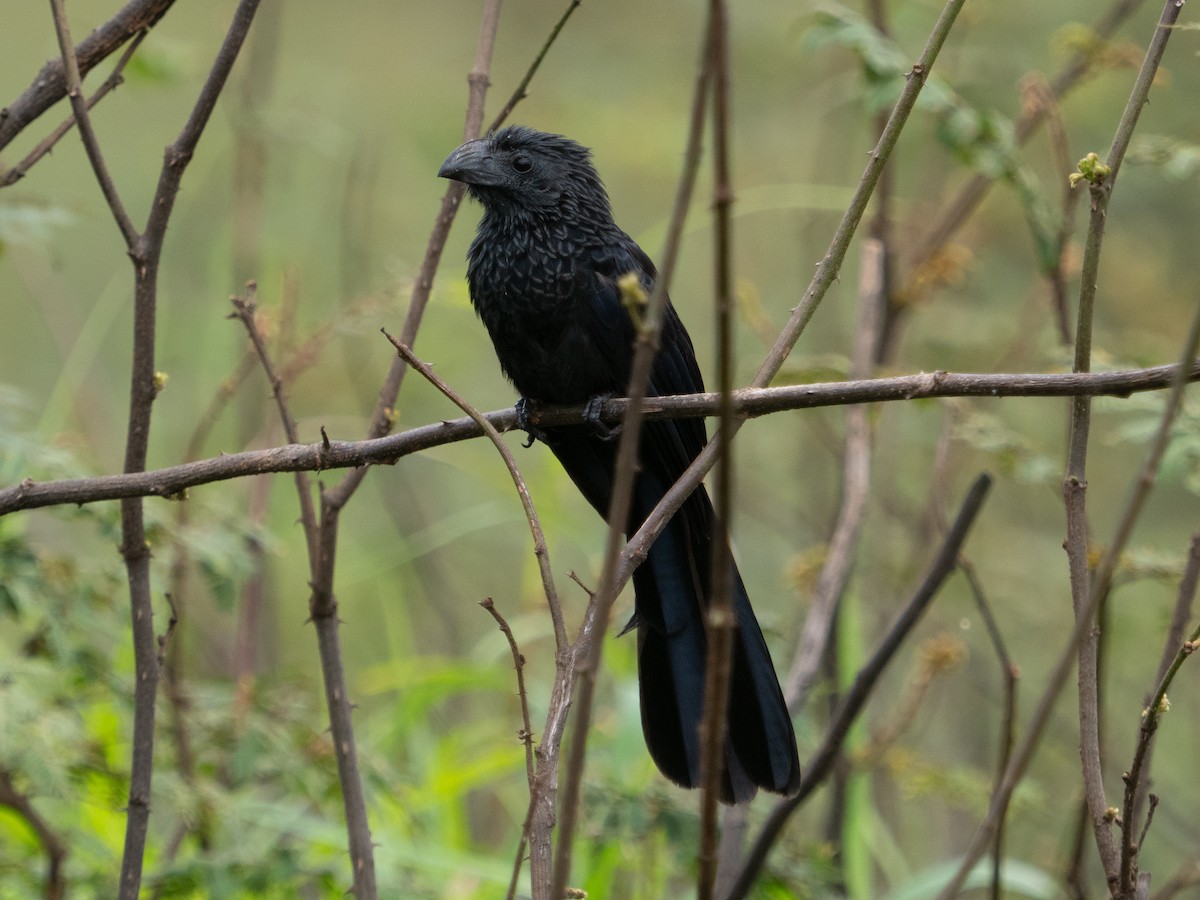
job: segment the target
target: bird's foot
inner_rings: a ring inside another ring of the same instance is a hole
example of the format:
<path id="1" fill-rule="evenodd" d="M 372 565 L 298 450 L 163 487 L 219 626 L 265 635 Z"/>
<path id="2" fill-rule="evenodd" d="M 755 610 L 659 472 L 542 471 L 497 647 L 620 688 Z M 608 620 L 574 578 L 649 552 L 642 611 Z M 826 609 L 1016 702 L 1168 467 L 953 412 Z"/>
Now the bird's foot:
<path id="1" fill-rule="evenodd" d="M 546 442 L 546 433 L 534 424 L 539 414 L 537 401 L 522 396 L 515 405 L 517 416 L 516 426 L 526 433 L 528 439 L 523 446 L 528 449 L 537 439 Z"/>
<path id="2" fill-rule="evenodd" d="M 607 393 L 594 396 L 588 400 L 584 407 L 583 414 L 584 421 L 589 425 L 597 436 L 606 441 L 612 441 L 620 435 L 622 428 L 620 424 L 610 426 L 602 421 L 601 417 L 604 403 L 612 398 L 613 394 Z"/>

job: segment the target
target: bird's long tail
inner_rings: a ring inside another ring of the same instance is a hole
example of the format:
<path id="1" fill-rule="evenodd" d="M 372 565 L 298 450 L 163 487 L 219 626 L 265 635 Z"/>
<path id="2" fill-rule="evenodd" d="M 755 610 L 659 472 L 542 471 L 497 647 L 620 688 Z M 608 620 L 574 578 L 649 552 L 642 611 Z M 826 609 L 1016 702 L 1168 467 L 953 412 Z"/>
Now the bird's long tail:
<path id="1" fill-rule="evenodd" d="M 639 645 L 639 676 L 644 736 L 652 757 L 665 776 L 682 785 L 695 788 L 700 782 L 700 748 L 699 726 L 703 708 L 707 645 L 703 611 L 708 599 L 712 541 L 726 539 L 718 531 L 712 504 L 701 486 L 668 524 L 634 575 Z M 793 728 L 769 653 L 739 573 L 733 568 L 733 602 L 736 620 L 722 790 L 724 802 L 742 802 L 751 798 L 759 787 L 779 794 L 792 794 L 799 785 L 800 772 Z M 646 472 L 638 480 L 635 516 L 639 522 L 661 498 L 664 487 Z"/>

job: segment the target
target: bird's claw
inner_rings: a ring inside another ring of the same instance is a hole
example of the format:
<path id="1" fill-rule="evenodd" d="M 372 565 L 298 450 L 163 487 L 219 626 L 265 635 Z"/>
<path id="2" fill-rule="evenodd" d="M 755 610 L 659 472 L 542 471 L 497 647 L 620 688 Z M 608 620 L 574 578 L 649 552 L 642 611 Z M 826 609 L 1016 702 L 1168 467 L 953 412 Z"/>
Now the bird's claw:
<path id="1" fill-rule="evenodd" d="M 622 428 L 620 424 L 611 426 L 603 422 L 601 418 L 604 403 L 614 395 L 611 394 L 602 394 L 590 398 L 584 406 L 583 415 L 584 420 L 602 440 L 609 441 L 613 440 L 620 435 Z"/>
<path id="2" fill-rule="evenodd" d="M 515 405 L 517 415 L 516 426 L 527 434 L 528 440 L 522 445 L 526 448 L 530 448 L 537 439 L 546 442 L 546 435 L 544 431 L 533 424 L 538 415 L 537 401 L 522 397 Z"/>

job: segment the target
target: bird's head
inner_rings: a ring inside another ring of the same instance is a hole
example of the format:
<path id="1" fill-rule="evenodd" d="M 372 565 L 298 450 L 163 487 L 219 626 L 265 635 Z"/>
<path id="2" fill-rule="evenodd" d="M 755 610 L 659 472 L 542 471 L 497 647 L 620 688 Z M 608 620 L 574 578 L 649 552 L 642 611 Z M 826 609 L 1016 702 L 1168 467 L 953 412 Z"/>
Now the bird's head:
<path id="1" fill-rule="evenodd" d="M 594 217 L 598 214 L 611 218 L 607 195 L 591 161 L 590 151 L 573 140 L 521 126 L 511 126 L 486 136 L 463 144 L 446 157 L 438 176 L 465 183 L 469 193 L 491 212 L 571 215 L 574 211 L 585 211 Z"/>

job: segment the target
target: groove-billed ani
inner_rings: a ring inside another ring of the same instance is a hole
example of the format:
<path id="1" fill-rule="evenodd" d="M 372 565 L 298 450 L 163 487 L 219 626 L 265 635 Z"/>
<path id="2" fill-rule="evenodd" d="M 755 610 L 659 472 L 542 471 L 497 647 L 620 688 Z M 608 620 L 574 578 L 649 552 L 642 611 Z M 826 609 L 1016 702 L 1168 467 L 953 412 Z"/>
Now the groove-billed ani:
<path id="1" fill-rule="evenodd" d="M 512 127 L 462 145 L 447 157 L 438 175 L 463 182 L 485 211 L 468 256 L 468 280 L 473 305 L 490 333 L 501 366 L 525 400 L 570 405 L 625 392 L 629 381 L 635 332 L 616 283 L 624 274 L 635 273 L 648 294 L 657 274 L 651 259 L 613 221 L 608 197 L 584 147 L 565 138 L 522 127 Z M 701 718 L 706 659 L 704 610 L 709 597 L 711 542 L 723 539 L 709 498 L 701 485 L 669 523 L 633 576 L 642 718 L 648 750 L 663 774 L 683 786 L 699 784 Z M 739 574 L 733 569 L 733 595 L 737 621 L 722 791 L 724 802 L 748 801 L 759 787 L 785 795 L 797 789 L 800 773 L 792 724 L 766 646 Z M 702 419 L 646 421 L 641 430 L 638 474 L 627 532 L 631 535 L 704 446 L 707 437 Z M 616 444 L 591 424 L 532 431 L 546 442 L 590 504 L 606 517 L 612 488 Z M 668 304 L 648 392 L 651 396 L 704 391 L 690 338 L 673 307 Z"/>

